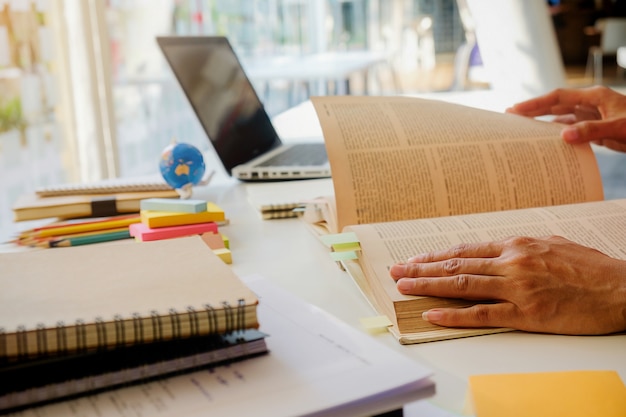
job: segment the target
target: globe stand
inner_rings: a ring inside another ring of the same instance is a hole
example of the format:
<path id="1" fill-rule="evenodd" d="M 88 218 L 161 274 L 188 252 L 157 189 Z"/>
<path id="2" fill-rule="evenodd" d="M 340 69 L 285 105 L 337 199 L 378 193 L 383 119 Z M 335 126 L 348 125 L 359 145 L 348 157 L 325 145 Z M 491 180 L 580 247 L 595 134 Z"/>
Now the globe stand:
<path id="1" fill-rule="evenodd" d="M 209 184 L 212 178 L 216 171 L 212 171 L 204 176 L 202 180 L 195 184 L 189 183 L 185 184 L 183 187 L 174 189 L 179 195 L 181 199 L 191 199 L 193 192 L 193 186 L 204 186 Z"/>

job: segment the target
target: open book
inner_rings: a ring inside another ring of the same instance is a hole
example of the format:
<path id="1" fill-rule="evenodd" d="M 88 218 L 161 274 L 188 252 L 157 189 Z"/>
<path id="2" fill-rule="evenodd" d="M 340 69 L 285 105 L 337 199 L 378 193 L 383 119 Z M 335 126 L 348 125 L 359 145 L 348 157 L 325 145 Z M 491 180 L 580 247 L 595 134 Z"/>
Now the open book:
<path id="1" fill-rule="evenodd" d="M 574 219 L 567 226 L 553 226 L 559 218 L 556 211 L 539 208 L 603 200 L 603 189 L 595 157 L 589 145 L 567 145 L 560 138 L 561 125 L 510 114 L 492 112 L 444 102 L 406 97 L 318 97 L 313 100 L 323 131 L 332 171 L 334 196 L 309 204 L 303 218 L 325 233 L 355 232 L 361 249 L 355 262 L 344 262 L 374 307 L 393 322 L 392 330 L 404 344 L 499 331 L 503 329 L 442 329 L 421 319 L 421 312 L 441 304 L 468 305 L 465 301 L 403 296 L 397 290 L 387 270 L 391 265 L 419 253 L 446 248 L 458 242 L 476 242 L 514 235 L 533 235 L 560 234 L 589 245 L 599 244 L 592 235 L 579 232 L 578 224 L 588 214 L 602 210 L 614 213 L 623 209 L 616 203 L 605 203 L 600 207 L 563 208 L 564 216 Z M 460 217 L 472 213 L 484 213 L 473 217 Z M 601 248 L 615 247 L 616 242 Z"/>

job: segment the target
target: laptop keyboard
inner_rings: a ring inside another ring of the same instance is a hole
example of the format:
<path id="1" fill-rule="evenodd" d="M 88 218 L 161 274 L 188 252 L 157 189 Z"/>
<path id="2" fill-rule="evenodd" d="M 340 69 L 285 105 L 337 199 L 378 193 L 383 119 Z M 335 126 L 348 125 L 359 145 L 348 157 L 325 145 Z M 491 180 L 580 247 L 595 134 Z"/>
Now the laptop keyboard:
<path id="1" fill-rule="evenodd" d="M 257 167 L 280 166 L 309 166 L 322 165 L 327 162 L 327 156 L 324 144 L 310 143 L 312 144 L 297 144 L 290 147 L 283 152 L 280 153 L 267 160 L 256 165 Z"/>

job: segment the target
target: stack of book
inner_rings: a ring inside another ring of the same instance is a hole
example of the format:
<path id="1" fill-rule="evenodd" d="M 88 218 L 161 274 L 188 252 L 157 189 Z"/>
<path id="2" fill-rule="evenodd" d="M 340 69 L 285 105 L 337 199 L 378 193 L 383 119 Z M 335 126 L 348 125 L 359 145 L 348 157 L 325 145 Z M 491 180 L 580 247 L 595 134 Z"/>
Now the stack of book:
<path id="1" fill-rule="evenodd" d="M 130 238 L 128 224 L 139 222 L 140 204 L 142 200 L 152 198 L 175 199 L 179 197 L 177 192 L 161 180 L 129 180 L 119 179 L 86 184 L 64 184 L 36 189 L 36 192 L 22 194 L 13 204 L 12 208 L 15 222 L 50 219 L 54 222 L 46 226 L 24 231 L 15 241 L 17 244 L 36 247 L 67 247 Z"/>
<path id="2" fill-rule="evenodd" d="M 202 200 L 184 199 L 177 200 L 154 198 L 141 201 L 140 222 L 131 224 L 129 228 L 130 235 L 141 242 L 174 238 L 193 235 L 201 235 L 206 244 L 226 263 L 232 263 L 232 258 L 227 239 L 219 233 L 218 225 L 227 223 L 224 210 L 214 203 Z"/>
<path id="3" fill-rule="evenodd" d="M 199 236 L 140 243 L 130 240 L 109 245 L 89 245 L 58 251 L 29 251 L 0 254 L 0 397 L 0 413 L 83 394 L 110 389 L 201 368 L 210 367 L 266 353 L 265 334 L 258 331 L 257 297 L 206 245 Z"/>
<path id="4" fill-rule="evenodd" d="M 138 213 L 140 209 L 140 201 L 149 198 L 178 198 L 179 194 L 162 180 L 140 181 L 133 181 L 121 180 L 104 181 L 91 184 L 67 184 L 51 187 L 38 189 L 33 193 L 27 193 L 20 196 L 13 205 L 14 221 L 36 220 L 49 218 L 70 219 L 85 217 L 102 217 L 133 213 Z"/>

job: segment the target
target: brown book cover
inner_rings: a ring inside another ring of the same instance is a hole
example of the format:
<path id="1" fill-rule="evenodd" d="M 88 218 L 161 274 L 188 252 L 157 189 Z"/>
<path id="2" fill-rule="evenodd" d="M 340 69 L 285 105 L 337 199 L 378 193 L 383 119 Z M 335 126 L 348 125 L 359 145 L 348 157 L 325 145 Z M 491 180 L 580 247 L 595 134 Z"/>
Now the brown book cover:
<path id="1" fill-rule="evenodd" d="M 178 193 L 174 190 L 165 190 L 163 191 L 149 191 L 112 194 L 92 194 L 49 197 L 40 197 L 36 194 L 25 194 L 19 197 L 12 207 L 15 221 L 22 221 L 49 218 L 57 218 L 66 219 L 84 217 L 103 217 L 129 213 L 138 213 L 140 209 L 140 200 L 151 198 L 179 198 Z"/>
<path id="2" fill-rule="evenodd" d="M 199 236 L 138 243 L 133 241 L 71 247 L 60 250 L 35 250 L 0 254 L 0 362 L 52 353 L 77 351 L 212 334 L 218 334 L 242 329 L 258 327 L 257 310 L 258 299 L 222 260 L 215 255 Z"/>

